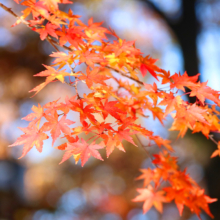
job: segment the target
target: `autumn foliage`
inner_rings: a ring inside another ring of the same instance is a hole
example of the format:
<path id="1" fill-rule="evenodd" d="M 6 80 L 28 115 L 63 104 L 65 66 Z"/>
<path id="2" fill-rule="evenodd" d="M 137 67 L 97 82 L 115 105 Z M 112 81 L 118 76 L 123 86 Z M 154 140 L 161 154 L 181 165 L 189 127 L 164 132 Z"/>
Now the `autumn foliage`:
<path id="1" fill-rule="evenodd" d="M 66 98 L 64 102 L 56 100 L 44 105 L 32 106 L 32 113 L 22 119 L 30 122 L 28 127 L 20 129 L 24 132 L 12 146 L 24 145 L 23 152 L 20 158 L 24 156 L 35 146 L 40 153 L 43 148 L 43 141 L 49 138 L 50 133 L 53 146 L 58 138 L 65 139 L 65 143 L 55 148 L 64 152 L 61 164 L 73 156 L 76 163 L 80 160 L 82 167 L 92 157 L 103 160 L 99 150 L 105 148 L 107 157 L 111 155 L 115 148 L 125 152 L 123 141 L 127 141 L 136 146 L 144 147 L 141 142 L 135 143 L 133 139 L 135 137 L 138 141 L 140 136 L 144 136 L 149 142 L 149 146 L 156 144 L 160 149 L 160 153 L 153 156 L 154 168 L 141 169 L 141 175 L 136 179 L 143 180 L 143 188 L 137 189 L 139 195 L 132 200 L 136 202 L 143 202 L 143 210 L 145 214 L 153 205 L 159 212 L 163 212 L 163 204 L 174 201 L 181 215 L 185 205 L 199 217 L 202 210 L 212 217 L 208 204 L 217 201 L 205 195 L 203 190 L 197 184 L 185 171 L 180 170 L 177 164 L 177 158 L 172 156 L 173 149 L 169 140 L 164 139 L 136 123 L 138 117 L 148 117 L 152 115 L 154 119 L 158 119 L 162 125 L 168 114 L 174 118 L 170 130 L 180 131 L 178 136 L 183 137 L 189 128 L 193 133 L 202 132 L 207 138 L 211 137 L 210 132 L 220 131 L 219 113 L 216 107 L 220 105 L 219 92 L 214 90 L 207 86 L 207 82 L 202 83 L 198 81 L 199 74 L 190 78 L 185 71 L 183 75 L 176 73 L 171 75 L 169 71 L 163 70 L 155 64 L 156 60 L 148 56 L 144 57 L 140 50 L 135 47 L 135 42 L 120 39 L 113 30 L 102 27 L 102 22 L 96 24 L 91 17 L 86 25 L 80 20 L 80 16 L 76 15 L 70 10 L 66 12 L 59 10 L 59 4 L 72 4 L 70 0 L 13 0 L 17 3 L 26 6 L 20 17 L 14 14 L 12 10 L 1 4 L 0 6 L 17 18 L 15 25 L 23 23 L 39 34 L 41 40 L 46 40 L 53 46 L 55 51 L 50 56 L 54 58 L 53 65 L 49 66 L 44 65 L 45 70 L 34 75 L 38 77 L 45 77 L 45 81 L 30 91 L 35 95 L 50 83 L 59 81 L 75 88 L 76 96 Z M 150 74 L 156 79 L 157 83 L 147 84 L 138 79 L 140 74 L 145 75 Z M 78 82 L 85 83 L 90 90 L 89 94 L 79 95 L 77 88 Z M 67 116 L 72 112 L 79 113 L 81 126 L 71 128 L 70 126 L 75 123 L 73 118 Z M 186 95 L 185 88 L 190 89 L 189 96 L 196 96 L 197 102 L 190 104 L 182 98 Z M 76 71 L 76 67 L 85 65 L 86 72 Z M 220 143 L 217 150 L 213 153 L 212 157 L 220 155 Z M 211 100 L 214 104 L 210 106 L 205 103 L 206 99 Z M 90 135 L 89 138 L 81 139 L 81 134 Z M 166 85 L 166 90 L 161 89 L 159 85 Z M 31 14 L 32 20 L 26 20 Z M 113 80 L 117 86 L 111 85 Z"/>

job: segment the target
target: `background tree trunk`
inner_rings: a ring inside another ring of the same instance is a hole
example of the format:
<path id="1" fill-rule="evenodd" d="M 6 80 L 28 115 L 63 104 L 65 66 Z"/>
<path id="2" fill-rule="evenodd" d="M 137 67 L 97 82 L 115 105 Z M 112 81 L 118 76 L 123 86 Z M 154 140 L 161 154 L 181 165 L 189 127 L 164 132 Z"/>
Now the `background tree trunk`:
<path id="1" fill-rule="evenodd" d="M 171 19 L 156 6 L 151 2 L 148 1 L 150 0 L 139 0 L 142 2 L 148 7 L 149 7 L 161 16 L 166 22 L 172 31 L 179 43 L 183 54 L 184 69 L 189 74 L 187 75 L 192 76 L 196 75 L 199 71 L 198 70 L 198 64 L 197 47 L 196 42 L 199 26 L 199 25 L 196 18 L 195 8 L 195 4 L 196 0 L 185 1 L 183 0 L 182 3 L 182 13 L 179 19 L 177 20 Z M 188 96 L 190 103 L 194 103 L 197 99 L 194 97 L 190 97 Z"/>

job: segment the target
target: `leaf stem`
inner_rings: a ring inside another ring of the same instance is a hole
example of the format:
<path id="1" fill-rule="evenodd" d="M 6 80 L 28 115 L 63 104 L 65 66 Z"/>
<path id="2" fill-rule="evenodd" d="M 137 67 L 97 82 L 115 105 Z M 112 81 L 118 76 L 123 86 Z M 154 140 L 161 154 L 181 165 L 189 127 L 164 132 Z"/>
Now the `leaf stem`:
<path id="1" fill-rule="evenodd" d="M 150 159 L 153 163 L 153 158 L 152 157 L 145 147 L 142 143 L 137 134 L 135 134 L 135 136 L 141 146 L 145 151 L 147 155 Z M 157 167 L 157 166 L 155 163 L 154 165 Z"/>

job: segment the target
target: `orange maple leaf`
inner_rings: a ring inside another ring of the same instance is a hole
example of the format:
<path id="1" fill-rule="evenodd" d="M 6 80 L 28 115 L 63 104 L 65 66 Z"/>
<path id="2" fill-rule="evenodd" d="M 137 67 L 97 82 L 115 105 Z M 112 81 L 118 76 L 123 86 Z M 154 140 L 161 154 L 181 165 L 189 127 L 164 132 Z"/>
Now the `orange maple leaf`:
<path id="1" fill-rule="evenodd" d="M 52 139 L 53 139 L 52 144 L 53 145 L 56 139 L 60 136 L 62 130 L 63 133 L 68 135 L 71 136 L 71 130 L 69 126 L 67 126 L 76 122 L 74 122 L 68 119 L 66 119 L 66 115 L 64 115 L 58 122 L 58 114 L 55 112 L 53 116 L 47 115 L 45 115 L 45 117 L 48 121 L 49 122 L 45 122 L 42 127 L 42 130 L 47 131 L 52 130 L 50 131 L 51 135 Z"/>
<path id="2" fill-rule="evenodd" d="M 177 108 L 179 108 L 181 106 L 183 99 L 182 101 L 181 96 L 174 96 L 172 92 L 169 93 L 171 94 L 167 94 L 166 92 L 166 95 L 163 100 L 158 104 L 161 105 L 166 105 L 165 114 L 164 112 L 164 117 L 171 112 Z"/>
<path id="3" fill-rule="evenodd" d="M 107 77 L 107 76 L 102 73 L 104 72 L 102 72 L 100 67 L 95 67 L 94 69 L 90 71 L 89 67 L 87 67 L 87 71 L 86 69 L 87 75 L 83 74 L 84 75 L 77 77 L 81 80 L 84 80 L 86 83 L 89 89 L 90 88 L 92 87 L 93 83 L 100 83 L 98 84 L 106 85 L 105 80 L 109 79 L 109 77 Z"/>
<path id="4" fill-rule="evenodd" d="M 136 202 L 140 202 L 144 201 L 143 207 L 143 211 L 144 213 L 148 212 L 151 207 L 153 206 L 161 213 L 162 213 L 163 209 L 162 203 L 166 203 L 167 201 L 166 197 L 164 195 L 165 192 L 163 191 L 155 191 L 151 185 L 150 185 L 146 188 L 140 188 L 136 190 L 140 193 L 140 194 L 131 201 Z"/>
<path id="5" fill-rule="evenodd" d="M 62 161 L 61 160 L 60 164 L 64 162 L 68 159 L 74 154 L 75 155 L 80 154 L 80 156 L 81 162 L 83 167 L 85 163 L 86 163 L 91 156 L 92 156 L 100 160 L 103 160 L 100 154 L 97 150 L 98 149 L 102 149 L 104 146 L 93 143 L 89 145 L 85 140 L 81 139 L 81 144 L 80 141 L 73 143 L 69 143 L 68 142 L 67 147 L 68 148 L 64 149 L 68 151 L 64 154 Z"/>
<path id="6" fill-rule="evenodd" d="M 199 81 L 198 86 L 192 88 L 192 90 L 190 94 L 190 96 L 196 96 L 202 103 L 204 105 L 205 98 L 209 99 L 209 100 L 213 101 L 218 105 L 220 106 L 219 93 L 219 91 L 216 91 L 212 89 L 208 86 L 207 87 L 208 80 L 207 82 L 201 83 Z"/>
<path id="7" fill-rule="evenodd" d="M 219 149 L 216 150 L 212 153 L 211 158 L 218 156 L 220 157 L 220 142 L 219 140 L 217 147 Z"/>
<path id="8" fill-rule="evenodd" d="M 180 72 L 179 74 L 175 73 L 175 74 L 171 76 L 171 82 L 170 87 L 171 89 L 175 87 L 185 92 L 185 88 L 183 87 L 186 87 L 190 88 L 198 85 L 196 83 L 200 74 L 198 73 L 197 75 L 190 77 L 188 75 L 186 71 L 185 71 L 183 75 L 180 75 Z"/>

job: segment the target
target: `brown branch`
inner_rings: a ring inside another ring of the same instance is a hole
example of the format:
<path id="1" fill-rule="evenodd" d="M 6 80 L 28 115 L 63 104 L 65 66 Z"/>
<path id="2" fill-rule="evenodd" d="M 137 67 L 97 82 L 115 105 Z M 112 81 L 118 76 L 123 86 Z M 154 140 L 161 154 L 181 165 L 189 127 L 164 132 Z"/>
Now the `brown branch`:
<path id="1" fill-rule="evenodd" d="M 29 28 L 31 27 L 29 27 L 30 23 L 20 17 L 15 13 L 13 12 L 11 8 L 9 8 L 1 3 L 0 4 L 1 9 L 2 8 L 9 13 L 15 17 L 19 20 L 24 24 L 28 26 Z"/>
<path id="2" fill-rule="evenodd" d="M 218 144 L 218 143 L 213 137 L 213 135 L 209 135 L 210 140 L 212 140 L 217 146 Z"/>
<path id="3" fill-rule="evenodd" d="M 53 46 L 55 50 L 59 52 L 60 51 L 57 47 L 49 36 L 46 37 L 48 38 L 46 38 L 49 43 Z"/>
<path id="4" fill-rule="evenodd" d="M 116 72 L 121 75 L 134 81 L 143 86 L 145 84 L 139 80 L 127 75 L 125 74 L 127 73 L 124 73 L 114 68 L 107 66 L 105 67 Z"/>
<path id="5" fill-rule="evenodd" d="M 20 19 L 17 14 L 16 14 L 11 10 L 12 9 L 7 7 L 1 3 L 0 4 L 1 9 L 2 8 L 9 13 L 15 17 L 19 19 Z"/>

